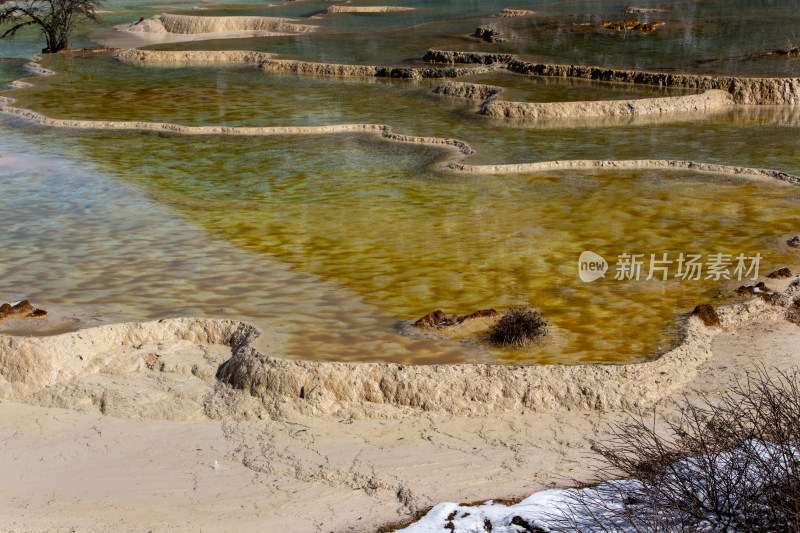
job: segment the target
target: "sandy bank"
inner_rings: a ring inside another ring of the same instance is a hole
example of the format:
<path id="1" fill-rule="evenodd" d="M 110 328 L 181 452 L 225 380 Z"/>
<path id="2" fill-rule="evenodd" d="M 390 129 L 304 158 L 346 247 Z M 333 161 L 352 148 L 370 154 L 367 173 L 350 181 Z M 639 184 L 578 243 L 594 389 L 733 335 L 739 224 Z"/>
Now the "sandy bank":
<path id="1" fill-rule="evenodd" d="M 755 362 L 786 368 L 800 362 L 800 328 L 784 320 L 785 304 L 800 293 L 797 281 L 769 282 L 785 292 L 778 307 L 757 300 L 719 309 L 723 328 L 707 328 L 691 317 L 684 346 L 657 361 L 637 365 L 582 367 L 501 367 L 474 365 L 411 367 L 400 365 L 329 363 L 283 360 L 274 335 L 233 320 L 180 319 L 104 326 L 44 339 L 0 337 L 0 437 L 4 442 L 3 471 L 15 481 L 0 493 L 0 527 L 18 532 L 76 528 L 88 531 L 180 530 L 227 531 L 368 531 L 441 501 L 480 501 L 501 496 L 521 498 L 541 489 L 567 485 L 570 477 L 585 478 L 593 441 L 606 438 L 607 424 L 621 419 L 613 405 L 647 405 L 697 389 L 712 395 Z"/>

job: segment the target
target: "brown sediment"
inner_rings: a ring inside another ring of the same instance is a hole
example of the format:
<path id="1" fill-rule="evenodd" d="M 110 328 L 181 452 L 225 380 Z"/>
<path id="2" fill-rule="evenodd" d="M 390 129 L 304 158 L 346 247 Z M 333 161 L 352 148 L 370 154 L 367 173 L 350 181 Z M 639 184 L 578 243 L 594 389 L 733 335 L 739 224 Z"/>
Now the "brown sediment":
<path id="1" fill-rule="evenodd" d="M 423 61 L 435 63 L 460 63 L 473 64 L 494 65 L 505 68 L 507 64 L 516 59 L 516 55 L 505 53 L 475 52 L 449 51 L 429 49 L 423 57 Z"/>
<path id="2" fill-rule="evenodd" d="M 764 282 L 760 282 L 753 285 L 743 285 L 736 289 L 736 294 L 751 296 L 755 296 L 770 304 L 776 304 L 780 298 L 780 294 L 767 287 Z"/>

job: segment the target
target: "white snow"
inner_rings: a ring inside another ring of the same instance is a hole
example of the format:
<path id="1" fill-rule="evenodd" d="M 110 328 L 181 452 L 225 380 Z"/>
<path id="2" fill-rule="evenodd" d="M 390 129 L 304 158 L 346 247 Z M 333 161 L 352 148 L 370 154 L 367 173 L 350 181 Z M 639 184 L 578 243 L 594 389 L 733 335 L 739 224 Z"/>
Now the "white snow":
<path id="1" fill-rule="evenodd" d="M 549 490 L 537 493 L 514 505 L 495 504 L 491 501 L 475 506 L 441 503 L 433 507 L 421 520 L 399 531 L 406 533 L 515 533 L 538 532 L 548 533 L 555 529 L 581 532 L 596 531 L 613 531 L 617 533 L 634 533 L 638 530 L 636 526 L 621 518 L 626 508 L 637 516 L 637 520 L 647 521 L 647 517 L 652 511 L 644 501 L 632 501 L 631 495 L 640 495 L 646 492 L 642 483 L 636 480 L 617 480 L 582 489 Z M 707 471 L 721 472 L 730 471 L 739 474 L 739 483 L 757 490 L 769 477 L 766 470 L 784 472 L 793 470 L 795 462 L 800 460 L 800 448 L 788 448 L 762 441 L 746 441 L 735 451 L 713 455 L 686 457 L 667 468 L 666 484 L 680 485 L 687 481 L 698 489 L 708 484 Z M 729 513 L 736 513 L 739 507 L 738 501 L 726 499 L 723 495 L 716 495 L 720 499 L 715 503 Z M 697 533 L 717 531 L 710 521 L 693 525 Z M 697 490 L 694 495 L 701 501 L 708 500 L 708 492 Z M 678 519 L 675 514 L 660 516 L 667 522 Z M 713 463 L 714 468 L 701 468 L 701 464 Z M 572 522 L 562 522 L 568 516 Z M 761 457 L 759 461 L 753 461 L 753 457 Z"/>

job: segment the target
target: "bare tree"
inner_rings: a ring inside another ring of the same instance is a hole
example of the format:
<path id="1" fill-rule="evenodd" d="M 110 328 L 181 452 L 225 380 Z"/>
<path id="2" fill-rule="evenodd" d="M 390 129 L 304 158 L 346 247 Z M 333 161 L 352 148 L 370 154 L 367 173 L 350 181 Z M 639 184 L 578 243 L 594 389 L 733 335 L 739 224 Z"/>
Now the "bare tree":
<path id="1" fill-rule="evenodd" d="M 70 35 L 77 23 L 83 20 L 89 20 L 97 22 L 96 10 L 104 0 L 0 0 L 0 28 L 9 27 L 0 35 L 0 39 L 12 37 L 21 29 L 27 26 L 38 26 L 45 38 L 47 47 L 42 50 L 46 53 L 57 52 L 68 47 Z"/>

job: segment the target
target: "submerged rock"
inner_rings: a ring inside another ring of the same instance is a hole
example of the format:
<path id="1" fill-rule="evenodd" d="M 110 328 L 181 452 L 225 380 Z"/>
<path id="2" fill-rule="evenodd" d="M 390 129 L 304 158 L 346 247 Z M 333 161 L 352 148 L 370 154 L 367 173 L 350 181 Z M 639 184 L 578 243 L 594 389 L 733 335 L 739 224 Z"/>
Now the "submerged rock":
<path id="1" fill-rule="evenodd" d="M 720 320 L 716 310 L 711 304 L 700 304 L 692 311 L 692 315 L 698 317 L 703 323 L 705 325 L 710 327 L 715 326 L 720 326 Z"/>
<path id="2" fill-rule="evenodd" d="M 419 328 L 440 329 L 460 325 L 468 321 L 481 318 L 489 318 L 501 315 L 495 309 L 483 309 L 467 315 L 451 314 L 449 315 L 440 310 L 433 311 L 416 321 L 414 325 Z"/>
<path id="3" fill-rule="evenodd" d="M 767 278 L 772 279 L 784 279 L 792 277 L 792 273 L 790 269 L 786 268 L 781 268 L 767 275 Z"/>

